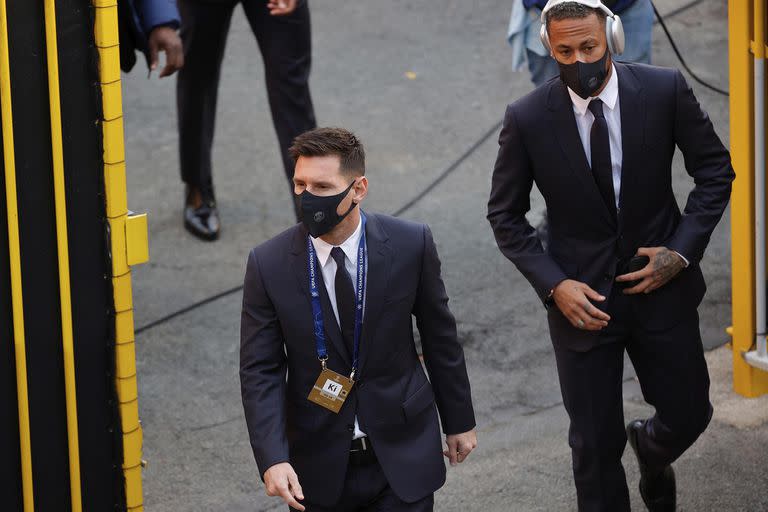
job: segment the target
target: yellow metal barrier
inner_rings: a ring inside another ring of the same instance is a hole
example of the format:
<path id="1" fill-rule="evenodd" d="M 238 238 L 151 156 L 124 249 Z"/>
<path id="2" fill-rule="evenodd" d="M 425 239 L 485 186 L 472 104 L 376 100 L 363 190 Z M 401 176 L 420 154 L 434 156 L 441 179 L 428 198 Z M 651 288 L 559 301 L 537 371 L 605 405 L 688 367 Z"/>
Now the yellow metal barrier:
<path id="1" fill-rule="evenodd" d="M 13 321 L 19 425 L 23 503 L 25 512 L 34 512 L 34 506 L 28 388 L 27 377 L 26 352 L 22 290 L 22 283 L 16 181 L 11 90 L 6 1 L 2 0 L 0 4 L 0 108 L 2 112 L 2 126 L 7 208 Z"/>
<path id="2" fill-rule="evenodd" d="M 142 510 L 141 459 L 142 432 L 139 420 L 130 266 L 148 261 L 147 215 L 132 215 L 127 208 L 124 153 L 117 0 L 94 0 L 90 10 L 77 3 L 51 0 L 37 2 L 0 0 L 0 103 L 4 193 L 0 214 L 7 216 L 8 268 L 0 269 L 3 308 L 2 347 L 14 362 L 2 357 L 2 372 L 15 376 L 15 382 L 2 379 L 0 399 L 18 405 L 4 422 L 2 441 L 1 468 L 5 486 L 0 494 L 0 509 L 34 512 L 35 508 L 57 510 Z M 94 39 L 98 52 L 100 94 L 93 90 Z M 102 349 L 113 346 L 107 322 L 114 322 L 114 362 Z M 105 296 L 104 278 L 111 279 L 113 297 Z M 103 254 L 105 212 L 109 255 Z M 104 384 L 103 375 L 112 375 L 114 387 Z M 98 121 L 102 140 L 93 140 L 99 136 L 93 121 Z M 0 260 L 5 262 L 5 239 Z M 122 455 L 111 450 L 121 445 Z M 52 196 L 53 208 L 44 201 Z M 124 493 L 113 486 L 124 485 Z"/>
<path id="3" fill-rule="evenodd" d="M 755 260 L 754 143 L 754 124 L 753 101 L 755 92 L 753 83 L 754 57 L 765 58 L 764 22 L 765 10 L 765 0 L 730 0 L 729 5 L 730 128 L 731 153 L 736 175 L 731 202 L 733 353 L 734 390 L 745 397 L 755 397 L 768 392 L 768 374 L 747 364 L 742 355 L 753 348 L 756 333 L 755 326 Z"/>
<path id="4" fill-rule="evenodd" d="M 119 40 L 117 10 L 117 0 L 94 0 L 95 14 L 95 40 L 99 55 L 99 73 L 102 96 L 104 165 L 104 175 L 106 195 L 106 209 L 110 229 L 112 265 L 112 280 L 115 310 L 116 382 L 123 436 L 123 468 L 127 509 L 132 512 L 143 511 L 141 474 L 142 432 L 138 416 L 138 399 L 135 356 L 135 346 L 130 266 L 145 262 L 148 258 L 147 231 L 146 215 L 133 216 L 128 213 L 127 200 L 119 55 Z"/>

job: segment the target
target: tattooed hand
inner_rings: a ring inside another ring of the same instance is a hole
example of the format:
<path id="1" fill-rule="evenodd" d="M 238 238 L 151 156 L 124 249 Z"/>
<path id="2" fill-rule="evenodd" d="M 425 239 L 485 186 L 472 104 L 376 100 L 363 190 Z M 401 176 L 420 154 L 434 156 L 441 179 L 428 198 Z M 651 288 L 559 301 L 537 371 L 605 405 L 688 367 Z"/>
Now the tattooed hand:
<path id="1" fill-rule="evenodd" d="M 651 259 L 647 266 L 638 271 L 622 275 L 616 277 L 616 282 L 624 282 L 638 280 L 642 281 L 633 287 L 624 290 L 624 294 L 630 294 L 649 293 L 659 288 L 667 283 L 672 279 L 685 267 L 685 263 L 681 256 L 665 247 L 655 247 L 653 248 L 639 248 L 637 252 L 639 256 L 647 256 Z"/>

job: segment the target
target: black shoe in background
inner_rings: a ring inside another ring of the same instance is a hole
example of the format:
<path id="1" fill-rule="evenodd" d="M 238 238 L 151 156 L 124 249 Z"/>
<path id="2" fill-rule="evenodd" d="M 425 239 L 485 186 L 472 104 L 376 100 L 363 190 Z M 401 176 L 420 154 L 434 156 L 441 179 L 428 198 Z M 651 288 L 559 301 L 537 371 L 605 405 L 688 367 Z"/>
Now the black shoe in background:
<path id="1" fill-rule="evenodd" d="M 220 223 L 219 216 L 215 201 L 212 194 L 208 197 L 203 196 L 199 190 L 193 187 L 188 186 L 186 196 L 184 211 L 184 225 L 186 230 L 198 238 L 207 241 L 214 241 L 219 238 L 220 230 Z"/>
<path id="2" fill-rule="evenodd" d="M 626 432 L 629 443 L 633 450 L 638 461 L 641 476 L 639 486 L 641 496 L 646 506 L 650 512 L 674 512 L 676 508 L 676 481 L 674 471 L 670 464 L 659 470 L 653 470 L 646 465 L 640 457 L 638 447 L 638 435 L 645 427 L 645 420 L 634 420 L 627 425 Z"/>

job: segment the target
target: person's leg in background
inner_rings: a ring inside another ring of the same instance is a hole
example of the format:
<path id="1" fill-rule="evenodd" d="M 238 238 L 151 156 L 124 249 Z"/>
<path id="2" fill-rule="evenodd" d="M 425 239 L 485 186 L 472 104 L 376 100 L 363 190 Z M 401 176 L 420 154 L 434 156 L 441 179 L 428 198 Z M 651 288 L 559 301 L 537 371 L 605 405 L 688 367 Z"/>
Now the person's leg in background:
<path id="1" fill-rule="evenodd" d="M 542 56 L 529 49 L 526 49 L 529 69 L 531 75 L 531 79 L 535 86 L 539 87 L 550 79 L 559 75 L 559 69 L 556 61 L 549 55 Z"/>
<path id="2" fill-rule="evenodd" d="M 654 17 L 654 13 L 650 0 L 636 0 L 633 4 L 619 14 L 621 20 L 625 31 L 625 49 L 621 56 L 616 56 L 616 61 L 635 62 L 649 64 L 651 63 L 652 50 L 652 37 Z"/>
<path id="3" fill-rule="evenodd" d="M 531 20 L 527 29 L 525 42 L 528 67 L 532 81 L 537 88 L 550 79 L 559 75 L 559 68 L 556 62 L 542 44 L 540 38 L 541 20 L 540 22 L 541 10 L 536 7 L 532 7 L 527 13 Z"/>
<path id="4" fill-rule="evenodd" d="M 220 227 L 213 186 L 211 157 L 215 123 L 217 96 L 221 65 L 232 14 L 236 2 L 216 3 L 202 2 L 194 0 L 179 0 L 179 9 L 182 19 L 180 32 L 184 48 L 185 64 L 177 76 L 177 106 L 181 176 L 187 188 L 184 215 L 185 228 L 200 239 L 211 240 L 218 238 Z"/>
<path id="5" fill-rule="evenodd" d="M 288 183 L 297 219 L 301 219 L 297 199 L 293 192 L 293 181 L 294 163 L 288 153 L 288 149 L 296 136 L 317 126 L 309 86 L 309 79 L 311 64 L 311 35 L 309 6 L 307 0 L 299 0 L 297 7 L 292 13 L 284 16 L 271 16 L 263 0 L 244 0 L 243 4 L 245 12 L 259 45 L 263 57 L 268 97 L 274 125 L 277 134 L 284 170 Z"/>

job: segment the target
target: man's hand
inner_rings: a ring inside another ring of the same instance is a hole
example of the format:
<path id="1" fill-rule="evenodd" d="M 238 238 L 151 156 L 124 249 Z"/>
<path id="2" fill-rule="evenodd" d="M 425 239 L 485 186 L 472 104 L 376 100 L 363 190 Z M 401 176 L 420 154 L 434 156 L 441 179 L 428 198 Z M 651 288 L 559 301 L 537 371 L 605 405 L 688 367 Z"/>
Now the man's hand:
<path id="1" fill-rule="evenodd" d="M 296 500 L 304 500 L 302 489 L 299 483 L 297 475 L 292 467 L 288 462 L 276 464 L 270 467 L 264 474 L 264 480 L 267 496 L 279 496 L 292 508 L 303 512 L 306 508 Z"/>
<path id="2" fill-rule="evenodd" d="M 606 298 L 584 283 L 566 278 L 554 288 L 553 298 L 557 306 L 563 314 L 571 323 L 576 328 L 593 331 L 598 331 L 607 326 L 610 316 L 593 305 L 591 301 L 603 302 Z"/>
<path id="3" fill-rule="evenodd" d="M 623 291 L 623 293 L 630 294 L 649 293 L 663 286 L 676 276 L 685 267 L 685 263 L 679 254 L 664 247 L 655 247 L 651 248 L 639 248 L 637 252 L 638 256 L 648 256 L 650 259 L 649 263 L 641 270 L 627 274 L 617 276 L 616 281 L 621 282 L 632 281 L 641 279 L 641 282 L 634 286 Z"/>
<path id="4" fill-rule="evenodd" d="M 267 8 L 269 9 L 271 15 L 276 16 L 280 16 L 287 15 L 291 13 L 295 10 L 297 4 L 297 0 L 268 0 Z"/>
<path id="5" fill-rule="evenodd" d="M 451 466 L 455 466 L 459 463 L 462 463 L 477 446 L 477 439 L 475 430 L 473 429 L 468 432 L 446 436 L 447 450 L 444 451 L 444 455 L 449 459 Z"/>
<path id="6" fill-rule="evenodd" d="M 150 54 L 150 71 L 156 70 L 158 63 L 158 55 L 160 51 L 164 51 L 166 55 L 166 64 L 158 77 L 163 78 L 172 74 L 183 67 L 184 63 L 184 58 L 182 42 L 176 30 L 167 26 L 160 26 L 153 29 L 150 33 L 148 43 Z"/>

